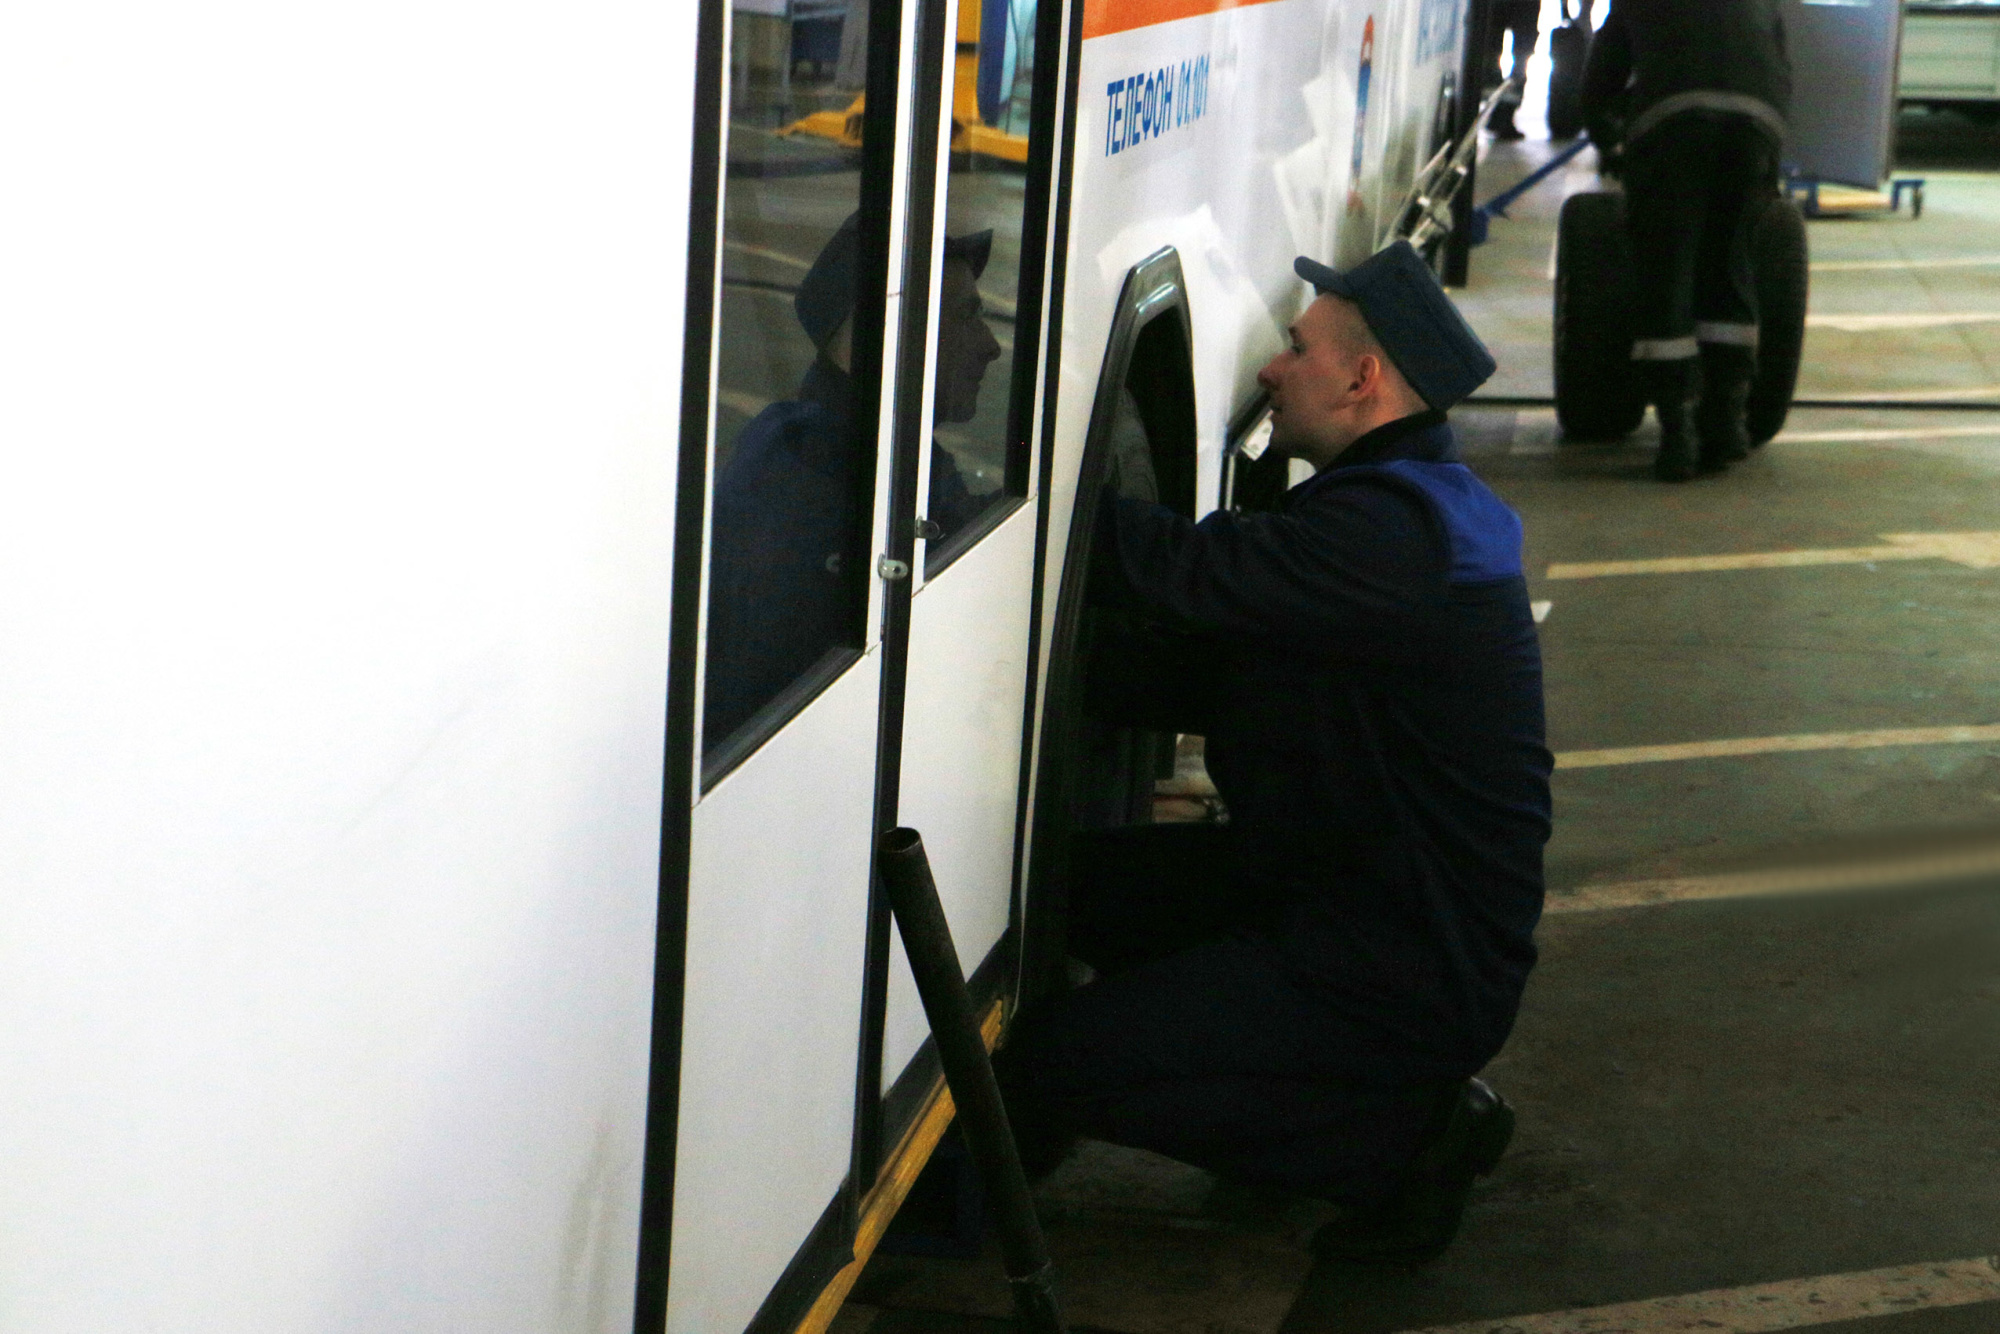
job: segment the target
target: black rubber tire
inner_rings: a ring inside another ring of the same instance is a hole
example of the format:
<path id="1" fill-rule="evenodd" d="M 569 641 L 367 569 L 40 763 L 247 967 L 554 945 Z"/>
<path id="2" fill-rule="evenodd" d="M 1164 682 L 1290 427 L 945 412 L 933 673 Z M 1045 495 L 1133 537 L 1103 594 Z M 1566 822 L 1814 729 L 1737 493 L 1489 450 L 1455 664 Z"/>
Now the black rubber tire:
<path id="1" fill-rule="evenodd" d="M 1785 423 L 1794 393 L 1803 352 L 1808 294 L 1808 254 L 1805 222 L 1795 202 L 1781 196 L 1770 200 L 1751 235 L 1759 324 L 1757 367 L 1747 405 L 1746 422 L 1752 445 L 1762 445 L 1777 435 Z"/>
<path id="2" fill-rule="evenodd" d="M 1643 419 L 1646 406 L 1631 366 L 1632 304 L 1629 245 L 1624 222 L 1624 196 L 1612 191 L 1575 194 L 1566 200 L 1559 215 L 1554 302 L 1553 373 L 1557 418 L 1565 437 L 1582 440 L 1611 440 L 1629 435 Z"/>
<path id="3" fill-rule="evenodd" d="M 1551 138 L 1557 140 L 1573 139 L 1583 128 L 1581 93 L 1584 66 L 1590 39 L 1588 26 L 1578 22 L 1557 27 L 1549 35 L 1551 66 L 1546 117 Z"/>

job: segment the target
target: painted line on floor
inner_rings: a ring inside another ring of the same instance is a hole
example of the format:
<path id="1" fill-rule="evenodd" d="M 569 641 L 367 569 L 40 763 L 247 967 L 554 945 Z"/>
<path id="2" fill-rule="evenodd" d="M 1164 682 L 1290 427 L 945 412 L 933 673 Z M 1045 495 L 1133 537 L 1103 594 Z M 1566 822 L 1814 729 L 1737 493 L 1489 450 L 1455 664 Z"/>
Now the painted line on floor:
<path id="1" fill-rule="evenodd" d="M 778 263 L 804 271 L 810 271 L 813 262 L 787 253 L 732 240 L 724 240 L 724 249 L 733 252 Z"/>
<path id="2" fill-rule="evenodd" d="M 1801 393 L 1800 398 L 1809 398 L 1819 403 L 1852 401 L 1862 403 L 1891 399 L 1907 402 L 1935 401 L 1942 402 L 1963 399 L 1979 399 L 2000 395 L 2000 384 L 1966 387 L 1922 389 L 1892 389 L 1810 395 Z"/>
<path id="3" fill-rule="evenodd" d="M 1545 902 L 1544 915 L 1583 912 L 1687 902 L 1854 890 L 1879 890 L 1913 888 L 1974 876 L 2000 873 L 2000 844 L 1884 859 L 1854 861 L 1838 865 L 1819 865 L 1587 885 L 1569 893 L 1551 893 Z"/>
<path id="4" fill-rule="evenodd" d="M 1837 430 L 1790 432 L 1779 434 L 1772 443 L 1785 444 L 1859 442 L 1990 436 L 2000 435 L 2000 424 L 1975 426 L 1910 428 L 1868 428 Z"/>
<path id="5" fill-rule="evenodd" d="M 2000 741 L 2000 723 L 1814 734 L 1800 734 L 1559 752 L 1554 754 L 1554 768 L 1561 770 L 1775 754 L 1892 747 L 1961 744 Z"/>
<path id="6" fill-rule="evenodd" d="M 1809 313 L 1805 322 L 1808 328 L 1825 328 L 1854 333 L 1956 326 L 1995 322 L 2000 322 L 2000 311 L 1986 312 L 1835 313 Z"/>
<path id="7" fill-rule="evenodd" d="M 1409 1334 L 1697 1334 L 1759 1334 L 1902 1313 L 2000 1300 L 2000 1258 L 1982 1258 L 1910 1265 L 1732 1288 L 1553 1313 L 1478 1320 L 1423 1329 Z"/>
<path id="8" fill-rule="evenodd" d="M 1979 267 L 2000 267 L 2000 255 L 1979 255 L 1908 259 L 1811 261 L 1809 268 L 1811 272 L 1826 272 Z"/>
<path id="9" fill-rule="evenodd" d="M 1884 546 L 1756 552 L 1614 561 L 1557 563 L 1549 565 L 1545 578 L 1552 580 L 1572 580 L 1640 575 L 1693 573 L 1920 560 L 1944 560 L 1975 569 L 2000 568 L 2000 532 L 1971 532 L 1963 533 L 1883 534 Z"/>

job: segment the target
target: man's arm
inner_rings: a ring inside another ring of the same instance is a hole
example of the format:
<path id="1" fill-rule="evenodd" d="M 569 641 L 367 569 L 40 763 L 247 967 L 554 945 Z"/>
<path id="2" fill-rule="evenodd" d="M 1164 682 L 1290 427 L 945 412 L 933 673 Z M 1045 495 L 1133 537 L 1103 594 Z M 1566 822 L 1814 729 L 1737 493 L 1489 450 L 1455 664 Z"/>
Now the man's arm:
<path id="1" fill-rule="evenodd" d="M 1243 515 L 1217 511 L 1198 525 L 1161 506 L 1130 500 L 1108 501 L 1100 512 L 1100 596 L 1185 631 L 1301 643 L 1314 649 L 1391 660 L 1416 658 L 1446 592 L 1451 557 L 1448 542 L 1422 501 L 1391 484 L 1352 483 L 1329 488 L 1293 511 Z"/>

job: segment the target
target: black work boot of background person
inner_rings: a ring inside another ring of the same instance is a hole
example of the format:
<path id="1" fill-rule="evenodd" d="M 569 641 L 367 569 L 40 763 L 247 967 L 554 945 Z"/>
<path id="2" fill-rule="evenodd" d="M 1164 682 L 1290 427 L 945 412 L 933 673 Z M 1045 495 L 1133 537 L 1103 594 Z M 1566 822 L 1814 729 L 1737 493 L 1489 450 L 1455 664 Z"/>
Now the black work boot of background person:
<path id="1" fill-rule="evenodd" d="M 1699 443 L 1699 461 L 1703 471 L 1719 471 L 1747 457 L 1751 448 L 1746 417 L 1748 400 L 1755 373 L 1755 349 L 1737 345 L 1705 342 L 1700 344 L 1701 391 L 1695 419 Z"/>
<path id="2" fill-rule="evenodd" d="M 1693 479 L 1700 469 L 1700 442 L 1695 417 L 1699 365 L 1693 356 L 1664 360 L 1641 359 L 1632 363 L 1646 400 L 1654 407 L 1660 427 L 1659 449 L 1654 464 L 1654 476 L 1661 481 L 1681 482 Z"/>

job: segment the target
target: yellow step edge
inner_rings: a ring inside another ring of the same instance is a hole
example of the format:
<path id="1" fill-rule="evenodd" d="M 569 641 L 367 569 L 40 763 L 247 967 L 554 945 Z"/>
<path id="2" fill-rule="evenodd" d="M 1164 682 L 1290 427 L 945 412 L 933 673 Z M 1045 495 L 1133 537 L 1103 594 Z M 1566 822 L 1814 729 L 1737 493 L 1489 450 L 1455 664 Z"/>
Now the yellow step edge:
<path id="1" fill-rule="evenodd" d="M 932 1087 L 922 1111 L 897 1145 L 862 1204 L 851 1263 L 836 1274 L 796 1328 L 796 1334 L 822 1334 L 829 1327 L 952 1120 L 956 1108 L 941 1076 Z M 981 1024 L 982 1036 L 989 1051 L 996 1046 L 1002 1029 L 1003 1003 L 995 1000 Z"/>

